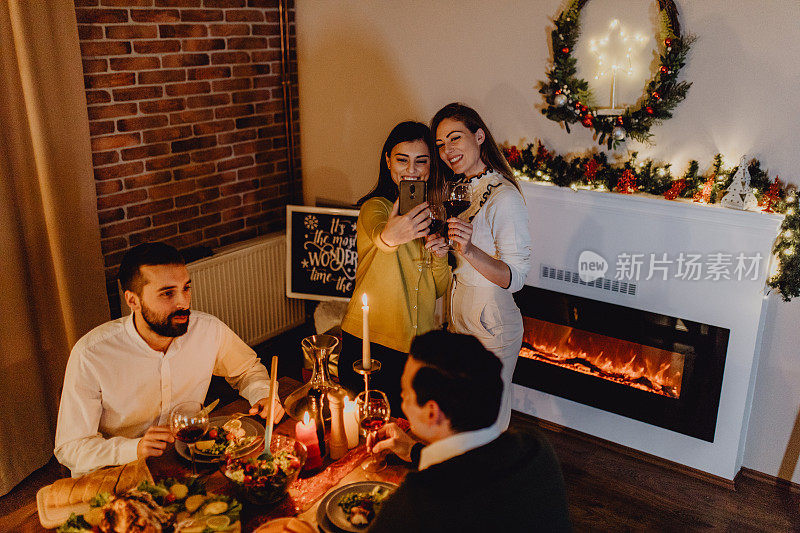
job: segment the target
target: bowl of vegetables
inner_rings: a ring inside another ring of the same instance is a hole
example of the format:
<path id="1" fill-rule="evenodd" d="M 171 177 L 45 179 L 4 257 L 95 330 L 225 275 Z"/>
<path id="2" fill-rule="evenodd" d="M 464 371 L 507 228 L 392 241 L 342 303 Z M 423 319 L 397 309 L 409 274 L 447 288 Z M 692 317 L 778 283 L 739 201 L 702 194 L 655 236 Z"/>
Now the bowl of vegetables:
<path id="1" fill-rule="evenodd" d="M 242 498 L 256 505 L 270 505 L 276 503 L 285 497 L 289 485 L 296 480 L 307 458 L 307 449 L 303 444 L 290 437 L 279 435 L 273 435 L 270 448 L 271 454 L 263 453 L 253 458 L 229 459 L 225 467 L 223 473 L 236 487 Z"/>

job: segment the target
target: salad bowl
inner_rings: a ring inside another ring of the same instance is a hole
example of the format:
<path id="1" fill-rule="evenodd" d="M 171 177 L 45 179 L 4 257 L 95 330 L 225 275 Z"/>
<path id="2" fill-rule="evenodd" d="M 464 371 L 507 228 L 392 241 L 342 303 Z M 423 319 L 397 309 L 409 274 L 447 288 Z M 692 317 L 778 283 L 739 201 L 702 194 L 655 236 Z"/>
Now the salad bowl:
<path id="1" fill-rule="evenodd" d="M 235 485 L 238 493 L 245 500 L 253 504 L 263 506 L 275 504 L 286 496 L 288 487 L 296 480 L 307 458 L 307 450 L 305 445 L 290 437 L 279 435 L 273 435 L 270 448 L 271 456 L 262 453 L 256 457 L 233 459 L 228 460 L 223 470 L 223 474 Z"/>

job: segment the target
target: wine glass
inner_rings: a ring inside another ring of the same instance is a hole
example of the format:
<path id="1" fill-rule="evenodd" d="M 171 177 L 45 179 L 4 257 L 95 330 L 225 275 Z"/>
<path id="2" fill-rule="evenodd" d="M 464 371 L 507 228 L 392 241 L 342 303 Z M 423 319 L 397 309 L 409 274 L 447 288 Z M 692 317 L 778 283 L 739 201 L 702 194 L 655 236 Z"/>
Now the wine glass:
<path id="1" fill-rule="evenodd" d="M 443 228 L 446 228 L 446 216 L 444 208 L 442 204 L 431 203 L 429 206 L 427 216 L 430 222 L 428 229 L 428 235 L 434 235 L 441 232 Z M 422 247 L 422 258 L 419 265 L 420 270 L 424 267 L 430 268 L 433 263 L 432 253 L 429 249 L 425 248 L 425 240 L 423 240 Z"/>
<path id="2" fill-rule="evenodd" d="M 195 443 L 204 435 L 208 428 L 209 424 L 209 418 L 208 413 L 204 412 L 202 402 L 188 401 L 176 405 L 172 410 L 170 414 L 170 428 L 175 438 L 180 441 L 186 444 L 189 449 L 190 453 L 192 468 L 192 475 L 197 476 L 195 457 Z"/>
<path id="3" fill-rule="evenodd" d="M 443 203 L 447 219 L 457 217 L 470 207 L 470 203 L 469 189 L 467 185 L 462 183 L 449 183 L 447 196 Z M 452 250 L 453 243 L 451 239 L 448 239 L 448 244 Z"/>
<path id="4" fill-rule="evenodd" d="M 390 404 L 385 394 L 379 390 L 371 389 L 359 393 L 356 399 L 360 427 L 366 431 L 369 439 L 374 443 L 376 432 L 390 419 Z M 373 456 L 361 467 L 368 472 L 377 472 L 383 469 L 386 465 L 383 457 L 377 458 Z"/>

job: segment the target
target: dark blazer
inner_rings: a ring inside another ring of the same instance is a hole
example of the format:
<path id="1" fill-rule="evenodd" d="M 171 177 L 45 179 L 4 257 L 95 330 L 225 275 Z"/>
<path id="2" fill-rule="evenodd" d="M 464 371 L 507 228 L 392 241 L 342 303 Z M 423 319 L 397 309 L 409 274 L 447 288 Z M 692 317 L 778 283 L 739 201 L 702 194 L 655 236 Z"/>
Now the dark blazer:
<path id="1" fill-rule="evenodd" d="M 563 477 L 560 466 L 550 445 L 538 432 L 527 430 L 525 432 L 507 431 L 490 443 L 418 472 L 411 472 L 396 492 L 386 500 L 369 529 L 369 533 L 450 532 L 526 532 L 541 531 L 554 532 L 571 531 L 567 507 Z"/>

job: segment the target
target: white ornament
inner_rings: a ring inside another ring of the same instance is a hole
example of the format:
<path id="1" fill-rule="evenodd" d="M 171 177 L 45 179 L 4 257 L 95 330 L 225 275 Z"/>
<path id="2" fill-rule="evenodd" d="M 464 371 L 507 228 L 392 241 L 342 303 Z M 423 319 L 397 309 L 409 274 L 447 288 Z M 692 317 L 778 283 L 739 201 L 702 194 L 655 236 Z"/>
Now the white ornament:
<path id="1" fill-rule="evenodd" d="M 750 176 L 746 166 L 746 158 L 742 155 L 738 169 L 730 185 L 721 201 L 722 206 L 734 209 L 745 210 L 758 210 L 758 202 L 750 186 Z"/>
<path id="2" fill-rule="evenodd" d="M 554 98 L 554 105 L 558 107 L 562 107 L 566 104 L 568 99 L 567 98 L 564 94 L 556 94 Z"/>
<path id="3" fill-rule="evenodd" d="M 620 141 L 625 139 L 626 135 L 626 131 L 623 127 L 619 126 L 615 126 L 617 127 L 614 127 L 611 134 L 614 140 L 616 140 Z"/>

